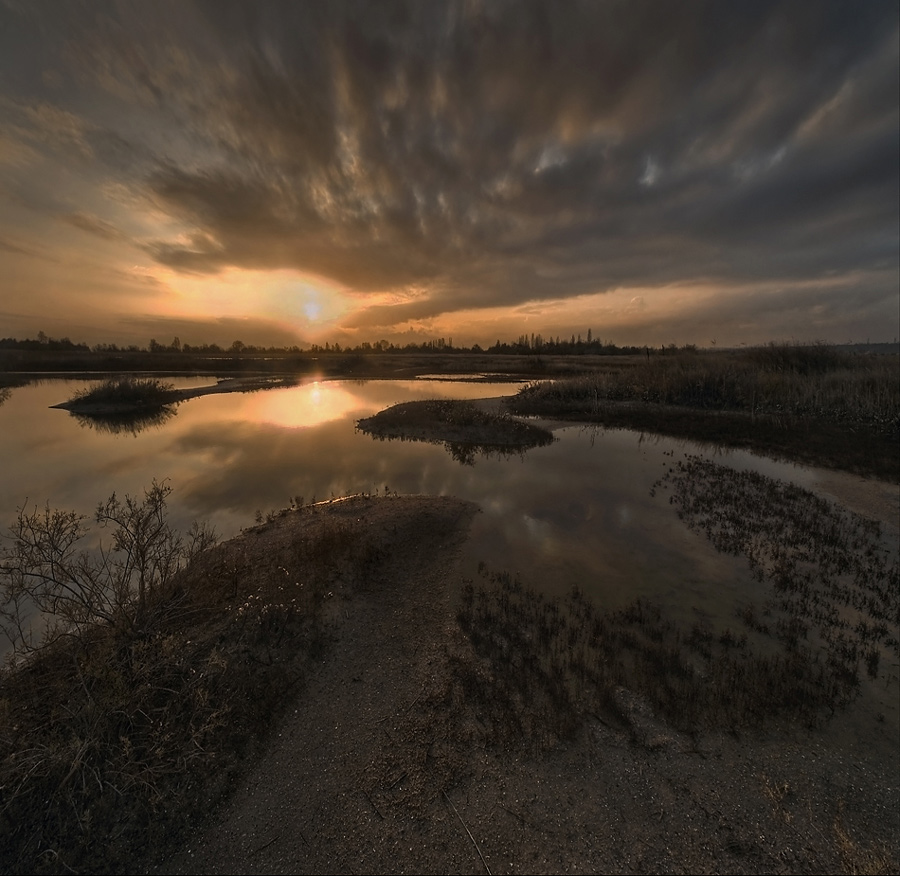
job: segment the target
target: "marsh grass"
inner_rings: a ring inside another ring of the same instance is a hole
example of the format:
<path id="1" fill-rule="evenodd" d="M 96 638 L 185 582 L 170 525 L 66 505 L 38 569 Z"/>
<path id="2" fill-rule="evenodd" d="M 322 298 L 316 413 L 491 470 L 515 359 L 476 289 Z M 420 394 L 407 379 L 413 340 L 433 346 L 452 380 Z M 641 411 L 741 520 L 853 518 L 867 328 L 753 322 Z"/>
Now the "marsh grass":
<path id="1" fill-rule="evenodd" d="M 886 543 L 879 523 L 842 508 L 802 488 L 749 471 L 739 471 L 690 454 L 653 487 L 672 490 L 670 501 L 690 528 L 705 535 L 719 551 L 746 558 L 756 580 L 766 586 L 763 613 L 770 619 L 765 631 L 774 633 L 788 649 L 807 638 L 820 644 L 825 658 L 836 670 L 851 676 L 862 666 L 871 678 L 889 682 L 884 665 L 900 656 L 900 569 L 896 547 Z M 749 627 L 761 628 L 753 602 L 749 599 L 740 612 Z"/>
<path id="2" fill-rule="evenodd" d="M 484 663 L 457 667 L 468 697 L 481 705 L 488 742 L 504 746 L 535 745 L 542 748 L 573 732 L 587 716 L 597 714 L 629 721 L 631 697 L 647 703 L 671 726 L 688 733 L 710 728 L 741 729 L 775 719 L 797 720 L 812 727 L 856 696 L 854 676 L 819 660 L 811 648 L 803 643 L 774 654 L 753 650 L 746 634 L 731 628 L 717 630 L 700 623 L 684 629 L 667 620 L 658 606 L 641 599 L 618 611 L 600 612 L 577 589 L 565 600 L 547 600 L 504 573 L 492 573 L 481 586 L 466 585 L 458 619 Z M 638 727 L 644 744 L 657 745 Z"/>
<path id="3" fill-rule="evenodd" d="M 605 401 L 639 401 L 712 410 L 742 411 L 757 416 L 812 418 L 854 425 L 897 435 L 900 428 L 900 373 L 897 356 L 863 356 L 839 352 L 825 345 L 795 346 L 771 345 L 739 352 L 700 352 L 657 355 L 627 366 L 545 384 L 533 384 L 519 391 L 518 404 L 521 408 L 558 404 L 568 408 L 587 408 Z"/>
<path id="4" fill-rule="evenodd" d="M 763 450 L 836 467 L 858 470 L 894 480 L 900 478 L 897 448 L 900 431 L 900 364 L 896 355 L 873 356 L 844 353 L 825 345 L 771 345 L 739 351 L 681 352 L 618 364 L 590 374 L 526 386 L 511 400 L 510 409 L 517 414 L 571 418 L 641 428 L 740 446 L 757 446 Z"/>
<path id="5" fill-rule="evenodd" d="M 540 748 L 572 732 L 592 713 L 633 722 L 633 701 L 645 702 L 670 725 L 687 733 L 711 727 L 735 730 L 772 721 L 799 722 L 813 729 L 859 697 L 863 673 L 880 686 L 898 684 L 890 669 L 899 654 L 900 586 L 897 555 L 883 542 L 878 524 L 834 506 L 804 490 L 753 473 L 739 472 L 691 456 L 655 485 L 654 490 L 671 490 L 671 502 L 690 528 L 705 534 L 720 551 L 745 557 L 759 586 L 735 607 L 733 627 L 703 622 L 677 626 L 653 603 L 640 599 L 623 609 L 608 611 L 595 607 L 580 589 L 564 600 L 549 600 L 508 573 L 479 568 L 479 580 L 464 583 L 458 619 L 482 662 L 456 666 L 464 691 L 482 710 L 486 740 L 505 747 L 529 742 Z M 665 733 L 648 733 L 646 726 L 638 731 L 644 744 L 655 746 Z"/>

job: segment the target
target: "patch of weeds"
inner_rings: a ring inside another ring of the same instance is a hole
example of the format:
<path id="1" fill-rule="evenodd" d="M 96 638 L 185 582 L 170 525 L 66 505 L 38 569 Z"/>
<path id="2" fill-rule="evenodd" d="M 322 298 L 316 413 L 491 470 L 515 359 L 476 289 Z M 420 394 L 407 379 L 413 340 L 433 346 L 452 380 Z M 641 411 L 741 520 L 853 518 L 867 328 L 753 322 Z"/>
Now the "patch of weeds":
<path id="1" fill-rule="evenodd" d="M 777 638 L 788 653 L 811 646 L 821 653 L 833 676 L 843 678 L 850 687 L 858 687 L 860 667 L 874 680 L 888 681 L 885 667 L 900 656 L 900 567 L 897 554 L 883 539 L 880 524 L 837 506 L 800 487 L 748 471 L 738 471 L 696 456 L 687 456 L 654 486 L 671 490 L 670 502 L 692 530 L 705 534 L 718 551 L 746 558 L 755 579 L 765 586 L 766 599 L 761 620 L 753 603 L 743 606 L 737 613 L 748 629 Z"/>
<path id="2" fill-rule="evenodd" d="M 480 583 L 466 582 L 457 618 L 480 660 L 456 669 L 466 697 L 478 706 L 486 742 L 506 747 L 519 744 L 545 746 L 573 731 L 589 713 L 618 714 L 622 689 L 638 694 L 674 727 L 689 732 L 705 727 L 742 728 L 774 718 L 799 719 L 812 727 L 852 699 L 856 689 L 855 678 L 845 674 L 844 665 L 819 661 L 812 649 L 801 645 L 775 654 L 755 653 L 744 636 L 696 624 L 685 630 L 666 619 L 658 606 L 641 599 L 617 611 L 600 611 L 577 589 L 565 600 L 549 600 L 514 577 L 482 568 Z"/>

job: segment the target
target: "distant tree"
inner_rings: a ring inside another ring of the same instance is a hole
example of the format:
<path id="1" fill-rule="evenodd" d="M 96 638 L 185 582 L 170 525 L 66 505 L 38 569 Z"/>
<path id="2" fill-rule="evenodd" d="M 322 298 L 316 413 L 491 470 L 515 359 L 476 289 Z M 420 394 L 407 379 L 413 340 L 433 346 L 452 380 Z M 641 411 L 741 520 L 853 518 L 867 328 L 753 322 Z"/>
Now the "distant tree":
<path id="1" fill-rule="evenodd" d="M 231 344 L 230 351 L 234 354 L 239 354 L 245 350 L 245 345 L 241 340 L 236 340 Z"/>

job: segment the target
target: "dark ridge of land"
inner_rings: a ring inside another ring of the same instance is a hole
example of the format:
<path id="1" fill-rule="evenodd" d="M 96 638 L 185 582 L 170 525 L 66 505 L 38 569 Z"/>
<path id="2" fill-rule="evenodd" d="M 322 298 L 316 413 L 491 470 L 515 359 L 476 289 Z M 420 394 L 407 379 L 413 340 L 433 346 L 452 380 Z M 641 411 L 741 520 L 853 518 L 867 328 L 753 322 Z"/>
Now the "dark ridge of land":
<path id="1" fill-rule="evenodd" d="M 68 353 L 43 353 L 0 349 L 0 377 L 37 379 L 50 376 L 82 377 L 88 379 L 103 374 L 137 373 L 164 376 L 187 376 L 196 375 L 237 376 L 291 375 L 323 378 L 400 379 L 426 374 L 450 375 L 487 373 L 527 379 L 544 376 L 583 374 L 594 369 L 599 362 L 627 361 L 638 357 L 623 355 L 553 355 L 466 353 L 368 353 L 288 354 L 265 356 L 247 354 L 211 356 L 195 354 L 157 353 L 122 353 L 113 355 L 93 352 Z"/>

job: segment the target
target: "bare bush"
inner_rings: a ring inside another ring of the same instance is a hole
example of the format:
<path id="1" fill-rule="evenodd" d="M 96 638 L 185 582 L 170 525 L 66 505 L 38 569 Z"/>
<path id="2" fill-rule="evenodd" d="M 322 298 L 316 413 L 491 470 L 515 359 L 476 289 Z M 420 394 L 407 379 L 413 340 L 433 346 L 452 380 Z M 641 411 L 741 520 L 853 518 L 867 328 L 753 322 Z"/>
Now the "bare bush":
<path id="1" fill-rule="evenodd" d="M 167 517 L 167 499 L 172 487 L 155 481 L 140 499 L 128 495 L 122 501 L 114 494 L 98 506 L 93 519 L 101 528 L 111 530 L 111 544 L 100 543 L 93 551 L 82 547 L 90 534 L 83 514 L 46 507 L 42 510 L 21 508 L 10 531 L 10 544 L 0 548 L 0 626 L 11 642 L 13 661 L 45 647 L 64 636 L 78 636 L 102 623 L 120 632 L 140 633 L 149 627 L 175 574 L 202 550 L 216 542 L 215 532 L 204 525 L 194 524 L 185 538 L 172 529 Z"/>

